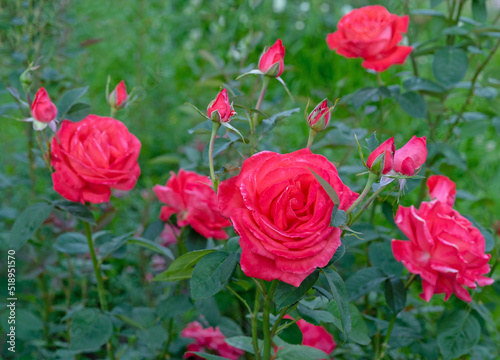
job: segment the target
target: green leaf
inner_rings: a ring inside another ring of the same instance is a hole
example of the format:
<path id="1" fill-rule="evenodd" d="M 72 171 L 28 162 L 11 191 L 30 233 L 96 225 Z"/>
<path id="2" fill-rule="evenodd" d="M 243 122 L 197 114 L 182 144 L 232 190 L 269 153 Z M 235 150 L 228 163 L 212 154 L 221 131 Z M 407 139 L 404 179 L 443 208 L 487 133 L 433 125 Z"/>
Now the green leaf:
<path id="1" fill-rule="evenodd" d="M 344 210 L 335 209 L 337 206 L 337 204 L 332 212 L 332 214 L 330 226 L 335 227 L 339 227 L 346 223 L 347 218 L 346 213 Z"/>
<path id="2" fill-rule="evenodd" d="M 445 0 L 430 0 L 430 4 L 431 8 L 433 8 L 437 6 Z"/>
<path id="3" fill-rule="evenodd" d="M 143 325 L 129 317 L 125 315 L 121 314 L 114 314 L 115 317 L 127 324 L 133 327 L 135 327 L 139 329 L 144 329 Z"/>
<path id="4" fill-rule="evenodd" d="M 141 329 L 136 331 L 137 336 L 139 340 L 149 348 L 153 350 L 157 350 L 161 348 L 167 340 L 168 336 L 167 332 L 161 324 L 158 324 L 154 326 L 146 329 Z"/>
<path id="5" fill-rule="evenodd" d="M 349 294 L 349 301 L 353 301 L 366 294 L 373 290 L 377 289 L 380 283 L 384 281 L 388 277 L 382 271 L 377 268 L 369 267 L 371 268 L 364 268 L 360 270 L 351 276 L 346 280 L 346 287 Z"/>
<path id="6" fill-rule="evenodd" d="M 367 143 L 368 150 L 371 152 L 375 150 L 378 147 L 379 143 L 378 138 L 377 140 L 376 132 L 373 132 L 371 136 L 365 140 Z"/>
<path id="7" fill-rule="evenodd" d="M 164 318 L 171 318 L 185 314 L 193 308 L 193 306 L 189 299 L 186 295 L 179 295 L 173 296 L 167 298 L 159 303 L 156 308 L 156 311 L 159 317 Z"/>
<path id="8" fill-rule="evenodd" d="M 68 121 L 69 120 L 73 122 L 77 122 L 80 121 L 90 114 L 91 110 L 91 105 L 83 103 L 76 103 L 70 108 L 65 117 Z"/>
<path id="9" fill-rule="evenodd" d="M 245 351 L 251 354 L 255 354 L 254 351 L 253 344 L 252 346 L 253 341 L 251 337 L 245 336 L 238 336 L 234 337 L 226 338 L 225 341 L 229 345 L 234 347 Z M 258 343 L 259 347 L 262 345 L 262 341 L 258 339 Z"/>
<path id="10" fill-rule="evenodd" d="M 363 317 L 356 306 L 350 303 L 350 311 L 352 322 L 352 329 L 348 337 L 355 342 L 361 345 L 368 345 L 371 341 L 369 334 L 368 329 Z"/>
<path id="11" fill-rule="evenodd" d="M 236 268 L 238 258 L 238 254 L 232 254 L 222 251 L 218 251 L 206 255 L 198 262 L 194 268 L 190 282 L 191 296 L 195 301 L 204 298 L 210 297 L 222 290 L 233 274 Z"/>
<path id="12" fill-rule="evenodd" d="M 147 226 L 142 235 L 142 239 L 143 238 L 150 240 L 154 240 L 158 238 L 164 229 L 165 227 L 165 223 L 161 220 L 157 219 L 159 220 L 154 221 Z"/>
<path id="13" fill-rule="evenodd" d="M 17 250 L 23 246 L 26 241 L 30 239 L 51 213 L 53 208 L 53 204 L 41 203 L 36 203 L 25 209 L 16 219 L 10 232 L 10 238 L 9 247 L 14 250 Z"/>
<path id="14" fill-rule="evenodd" d="M 135 245 L 143 247 L 158 253 L 164 256 L 173 260 L 174 258 L 173 254 L 172 253 L 168 248 L 161 246 L 161 245 L 150 240 L 138 237 L 134 237 L 134 238 L 127 240 L 127 244 Z M 163 274 L 164 273 L 157 275 L 157 277 Z M 166 281 L 173 281 L 171 280 L 163 280 Z"/>
<path id="15" fill-rule="evenodd" d="M 188 133 L 191 134 L 210 134 L 212 131 L 213 126 L 213 122 L 211 120 L 207 120 L 203 122 L 188 130 Z"/>
<path id="16" fill-rule="evenodd" d="M 437 324 L 437 342 L 442 355 L 445 360 L 457 359 L 458 358 L 469 353 L 478 342 L 481 335 L 481 328 L 479 323 L 476 318 L 468 313 L 464 310 L 454 310 L 456 311 L 446 313 Z"/>
<path id="17" fill-rule="evenodd" d="M 62 121 L 71 108 L 77 103 L 78 99 L 84 95 L 87 91 L 89 87 L 81 87 L 83 88 L 78 88 L 70 90 L 64 93 L 59 102 L 57 107 L 58 113 L 57 118 Z"/>
<path id="18" fill-rule="evenodd" d="M 354 93 L 351 99 L 352 104 L 355 110 L 359 109 L 361 107 L 375 96 L 378 94 L 379 90 L 378 88 L 370 87 L 366 87 L 361 89 L 360 89 Z"/>
<path id="19" fill-rule="evenodd" d="M 70 326 L 71 348 L 73 350 L 84 350 L 88 351 L 97 349 L 108 341 L 112 334 L 112 322 L 109 316 L 102 313 L 97 309 L 89 308 L 80 310 L 73 315 Z"/>
<path id="20" fill-rule="evenodd" d="M 278 350 L 276 360 L 303 360 L 305 359 L 310 360 L 316 360 L 325 359 L 329 357 L 326 353 L 318 349 L 309 346 L 297 345 L 288 345 Z"/>
<path id="21" fill-rule="evenodd" d="M 467 71 L 468 65 L 468 60 L 467 53 L 462 49 L 449 46 L 440 49 L 435 52 L 432 64 L 432 69 L 434 76 L 438 82 L 448 88 L 451 87 L 463 79 Z"/>
<path id="22" fill-rule="evenodd" d="M 289 344 L 294 344 L 301 345 L 303 340 L 303 336 L 302 332 L 296 323 L 287 326 L 283 331 L 279 332 L 279 337 L 284 341 Z M 282 323 L 285 324 L 292 322 L 294 320 L 288 319 L 282 319 Z"/>
<path id="23" fill-rule="evenodd" d="M 341 244 L 337 249 L 329 263 L 329 264 L 333 264 L 340 260 L 345 254 L 346 250 L 346 246 L 342 243 Z"/>
<path id="24" fill-rule="evenodd" d="M 72 232 L 64 233 L 56 238 L 56 242 L 54 245 L 55 249 L 63 253 L 72 254 L 83 254 L 89 252 L 89 248 L 86 236 L 80 233 Z"/>
<path id="25" fill-rule="evenodd" d="M 427 115 L 427 106 L 425 101 L 422 95 L 417 92 L 412 91 L 401 94 L 398 98 L 399 104 L 404 111 L 409 115 L 416 118 L 425 118 Z"/>
<path id="26" fill-rule="evenodd" d="M 204 359 L 209 360 L 227 360 L 229 359 L 221 356 L 210 354 L 198 352 L 190 352 L 194 354 L 195 354 Z"/>
<path id="27" fill-rule="evenodd" d="M 91 225 L 96 225 L 94 214 L 83 204 L 65 200 L 59 200 L 52 203 L 55 207 L 55 208 L 69 213 L 77 219 L 81 220 L 90 224 Z"/>
<path id="28" fill-rule="evenodd" d="M 277 113 L 268 118 L 263 120 L 261 124 L 259 129 L 262 133 L 266 133 L 270 131 L 276 126 L 277 122 L 292 115 L 300 110 L 300 108 L 296 108 L 278 113 Z"/>
<path id="29" fill-rule="evenodd" d="M 393 314 L 397 314 L 405 308 L 406 302 L 407 293 L 404 284 L 400 278 L 395 277 L 391 277 L 385 281 L 385 298 L 388 306 Z"/>
<path id="30" fill-rule="evenodd" d="M 112 236 L 110 239 L 99 246 L 99 257 L 104 258 L 122 247 L 132 235 L 133 234 L 132 232 L 116 237 Z"/>
<path id="31" fill-rule="evenodd" d="M 351 315 L 349 309 L 349 303 L 348 294 L 347 290 L 346 285 L 343 280 L 338 273 L 333 270 L 329 268 L 323 268 L 322 271 L 324 275 L 325 275 L 329 285 L 331 293 L 339 311 L 340 318 L 342 325 L 342 331 L 346 336 L 350 333 L 352 328 L 351 319 Z"/>
<path id="32" fill-rule="evenodd" d="M 339 198 L 332 186 L 324 179 L 310 168 L 309 169 L 318 181 L 330 198 L 334 203 L 335 204 L 339 204 L 340 202 Z"/>
<path id="33" fill-rule="evenodd" d="M 245 142 L 245 140 L 242 134 L 234 127 L 227 122 L 221 123 L 221 125 L 231 130 L 239 135 L 243 142 L 244 144 Z"/>
<path id="34" fill-rule="evenodd" d="M 200 250 L 198 251 L 193 251 L 185 254 L 176 259 L 172 263 L 166 271 L 161 273 L 154 278 L 153 281 L 176 281 L 188 279 L 192 277 L 193 268 L 200 259 L 206 255 L 216 250 Z"/>
<path id="35" fill-rule="evenodd" d="M 441 93 L 445 91 L 443 87 L 437 83 L 430 80 L 423 78 L 415 77 L 411 77 L 404 80 L 403 85 L 407 91 L 425 91 L 437 93 Z"/>
<path id="36" fill-rule="evenodd" d="M 486 0 L 472 0 L 471 7 L 472 5 L 472 12 L 474 20 L 478 21 L 479 22 L 485 22 L 487 19 L 487 4 Z"/>
<path id="37" fill-rule="evenodd" d="M 293 304 L 300 300 L 307 292 L 316 282 L 319 276 L 319 271 L 315 271 L 304 279 L 301 284 L 297 287 L 291 285 L 280 281 L 277 286 L 274 298 L 276 306 L 276 310 L 279 311 L 285 307 Z"/>
<path id="38" fill-rule="evenodd" d="M 297 310 L 304 320 L 307 322 L 317 326 L 323 323 L 334 323 L 334 316 L 330 312 L 322 310 L 313 310 L 306 307 L 302 305 L 297 306 Z"/>
<path id="39" fill-rule="evenodd" d="M 389 276 L 393 275 L 397 276 L 401 275 L 404 269 L 403 265 L 395 259 L 392 251 L 392 247 L 390 241 L 383 241 L 381 242 L 373 242 L 369 245 L 368 252 L 368 256 L 371 263 L 373 267 L 377 268 L 387 275 Z M 391 212 L 391 218 L 392 216 L 392 210 Z"/>

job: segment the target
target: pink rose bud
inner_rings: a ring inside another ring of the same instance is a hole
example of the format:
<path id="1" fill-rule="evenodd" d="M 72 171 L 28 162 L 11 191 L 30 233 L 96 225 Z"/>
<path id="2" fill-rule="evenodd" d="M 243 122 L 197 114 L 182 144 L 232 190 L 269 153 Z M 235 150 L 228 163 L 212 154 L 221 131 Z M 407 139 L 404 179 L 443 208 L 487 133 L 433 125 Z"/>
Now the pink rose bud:
<path id="1" fill-rule="evenodd" d="M 207 115 L 212 121 L 224 123 L 229 121 L 232 116 L 236 114 L 233 108 L 232 103 L 230 103 L 226 88 L 224 89 L 217 95 L 216 99 L 211 102 L 210 103 L 207 108 Z"/>
<path id="2" fill-rule="evenodd" d="M 117 109 L 121 109 L 121 108 L 125 107 L 126 104 L 128 99 L 128 95 L 127 93 L 126 86 L 123 80 L 115 87 L 115 88 L 110 94 L 108 98 L 108 103 L 113 107 Z"/>
<path id="3" fill-rule="evenodd" d="M 378 72 L 384 71 L 395 64 L 403 64 L 412 50 L 412 46 L 398 46 L 403 37 L 402 34 L 407 32 L 409 21 L 408 15 L 404 16 L 399 16 L 391 13 L 384 7 L 380 5 L 374 5 L 356 9 L 345 15 L 341 18 L 337 25 L 337 31 L 329 34 L 326 39 L 327 44 L 331 50 L 336 50 L 337 54 L 341 55 L 347 58 L 363 58 L 362 66 L 367 69 L 371 69 Z"/>
<path id="4" fill-rule="evenodd" d="M 411 140 L 401 148 L 396 151 L 394 155 L 394 159 L 393 170 L 398 173 L 409 176 L 412 176 L 416 174 L 424 163 L 427 157 L 426 139 L 425 137 L 417 138 L 415 135 Z"/>
<path id="5" fill-rule="evenodd" d="M 35 96 L 35 98 L 31 106 L 31 112 L 33 117 L 39 122 L 48 123 L 55 119 L 57 115 L 57 108 L 52 102 L 46 90 L 42 86 L 38 91 Z"/>
<path id="6" fill-rule="evenodd" d="M 395 150 L 394 140 L 393 136 L 378 146 L 369 156 L 366 163 L 369 169 L 373 172 L 377 174 L 386 174 L 392 170 Z"/>
<path id="7" fill-rule="evenodd" d="M 275 43 L 275 44 L 262 54 L 259 60 L 259 70 L 263 73 L 268 76 L 275 77 L 279 77 L 283 72 L 284 64 L 285 48 L 279 38 Z"/>
<path id="8" fill-rule="evenodd" d="M 331 116 L 330 108 L 328 106 L 327 99 L 324 99 L 321 103 L 317 105 L 309 115 L 307 121 L 310 128 L 318 132 L 325 130 L 330 120 Z"/>

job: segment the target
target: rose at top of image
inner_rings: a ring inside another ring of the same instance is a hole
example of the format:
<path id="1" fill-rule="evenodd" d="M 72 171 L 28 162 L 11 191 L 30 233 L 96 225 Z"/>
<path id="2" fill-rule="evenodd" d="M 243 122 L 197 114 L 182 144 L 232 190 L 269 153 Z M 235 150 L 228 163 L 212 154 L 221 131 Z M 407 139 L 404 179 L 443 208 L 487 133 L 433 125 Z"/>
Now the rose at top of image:
<path id="1" fill-rule="evenodd" d="M 310 128 L 318 132 L 323 131 L 328 126 L 331 116 L 331 112 L 328 103 L 327 99 L 325 99 L 320 103 L 312 110 L 307 119 L 307 122 Z"/>
<path id="2" fill-rule="evenodd" d="M 412 46 L 402 46 L 398 45 L 403 38 L 402 34 L 407 32 L 409 21 L 408 15 L 404 16 L 400 16 L 390 13 L 384 6 L 378 5 L 374 5 L 356 9 L 345 15 L 341 18 L 337 25 L 337 30 L 333 33 L 328 34 L 326 41 L 331 50 L 335 50 L 338 54 L 348 58 L 363 58 L 362 66 L 367 69 L 371 69 L 378 72 L 384 71 L 395 64 L 403 64 L 412 50 Z"/>
<path id="3" fill-rule="evenodd" d="M 156 185 L 152 188 L 160 201 L 166 205 L 161 208 L 160 219 L 167 222 L 173 214 L 177 214 L 177 226 L 182 227 L 190 225 L 195 231 L 206 238 L 227 239 L 228 235 L 224 229 L 232 224 L 220 214 L 219 211 L 216 194 L 212 188 L 212 182 L 209 177 L 201 175 L 191 171 L 180 169 L 178 174 L 172 173 L 165 186 L 160 185 Z"/>
<path id="4" fill-rule="evenodd" d="M 218 327 L 213 328 L 213 327 L 204 328 L 199 322 L 195 321 L 190 323 L 181 331 L 180 336 L 183 338 L 194 339 L 192 343 L 187 345 L 187 352 L 182 356 L 186 359 L 203 359 L 192 352 L 214 352 L 215 354 L 231 360 L 238 360 L 244 353 L 244 351 L 231 346 L 225 342 L 225 337 L 219 329 Z"/>
<path id="5" fill-rule="evenodd" d="M 282 43 L 281 39 L 278 39 L 274 44 L 261 55 L 258 66 L 260 71 L 266 75 L 274 77 L 279 77 L 283 73 L 284 67 L 285 48 Z"/>
<path id="6" fill-rule="evenodd" d="M 393 165 L 393 161 L 395 150 L 394 139 L 395 138 L 391 137 L 378 146 L 374 151 L 372 151 L 367 160 L 366 163 L 369 169 L 377 173 L 387 174 L 392 169 Z"/>
<path id="7" fill-rule="evenodd" d="M 54 190 L 66 199 L 77 202 L 103 203 L 109 201 L 111 194 L 111 188 L 121 190 L 132 190 L 140 174 L 140 169 L 137 161 L 141 147 L 141 143 L 127 128 L 123 123 L 116 119 L 94 115 L 89 115 L 79 122 L 63 121 L 60 128 L 51 143 L 51 165 L 55 171 L 52 175 Z"/>
<path id="8" fill-rule="evenodd" d="M 38 91 L 35 96 L 35 98 L 31 106 L 31 111 L 33 118 L 40 122 L 48 123 L 55 119 L 57 115 L 57 109 L 55 105 L 51 100 L 45 88 L 41 87 Z"/>
<path id="9" fill-rule="evenodd" d="M 287 154 L 280 154 L 268 151 L 260 152 L 245 160 L 239 175 L 221 182 L 218 193 L 219 205 L 222 215 L 231 219 L 236 232 L 240 235 L 240 244 L 242 249 L 241 267 L 245 275 L 269 281 L 277 279 L 298 287 L 303 280 L 317 268 L 326 266 L 341 243 L 340 239 L 341 229 L 330 226 L 332 211 L 335 204 L 341 210 L 346 209 L 355 201 L 358 195 L 349 189 L 340 179 L 336 167 L 324 156 L 313 154 L 308 148 Z M 341 203 L 334 204 L 311 171 L 312 170 L 327 181 L 334 189 Z"/>
<path id="10" fill-rule="evenodd" d="M 403 263 L 409 272 L 420 275 L 422 279 L 423 293 L 419 296 L 428 302 L 434 294 L 445 293 L 445 301 L 454 293 L 459 299 L 470 302 L 472 298 L 464 286 L 474 289 L 478 286 L 490 285 L 494 280 L 482 275 L 489 274 L 490 268 L 488 262 L 491 256 L 485 253 L 485 239 L 479 230 L 467 219 L 458 212 L 452 208 L 456 191 L 455 184 L 448 178 L 444 176 L 431 176 L 427 182 L 432 200 L 428 202 L 422 202 L 420 208 L 400 206 L 395 219 L 396 224 L 410 241 L 392 240 L 392 248 L 395 258 Z"/>
<path id="11" fill-rule="evenodd" d="M 331 334 L 322 326 L 317 326 L 300 319 L 296 323 L 302 333 L 302 345 L 312 347 L 320 350 L 328 354 L 329 354 L 335 349 L 337 344 L 335 342 L 332 334 Z M 289 315 L 287 315 L 283 318 L 290 319 L 294 319 Z"/>
<path id="12" fill-rule="evenodd" d="M 110 94 L 108 98 L 108 103 L 113 107 L 117 109 L 121 109 L 121 108 L 125 107 L 126 103 L 127 103 L 128 97 L 126 86 L 124 80 L 121 80 L 120 82 Z"/>
<path id="13" fill-rule="evenodd" d="M 231 117 L 235 115 L 236 113 L 233 108 L 233 106 L 229 99 L 227 92 L 227 89 L 222 89 L 214 100 L 210 102 L 207 108 L 207 116 L 213 121 L 220 122 L 224 123 L 229 121 Z"/>

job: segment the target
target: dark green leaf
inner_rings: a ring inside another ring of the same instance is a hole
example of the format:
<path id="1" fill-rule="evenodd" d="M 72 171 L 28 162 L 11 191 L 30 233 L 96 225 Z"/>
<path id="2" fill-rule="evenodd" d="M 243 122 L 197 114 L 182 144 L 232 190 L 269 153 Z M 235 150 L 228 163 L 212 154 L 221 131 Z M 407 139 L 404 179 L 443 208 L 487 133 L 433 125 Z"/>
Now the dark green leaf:
<path id="1" fill-rule="evenodd" d="M 136 331 L 137 336 L 139 340 L 149 348 L 153 350 L 157 350 L 161 348 L 164 344 L 168 337 L 167 332 L 161 324 L 158 324 L 154 326 L 146 329 L 141 329 Z"/>
<path id="2" fill-rule="evenodd" d="M 110 239 L 99 246 L 99 257 L 104 258 L 122 247 L 132 235 L 134 233 L 129 233 L 120 236 L 114 237 L 114 236 L 110 238 Z"/>
<path id="3" fill-rule="evenodd" d="M 66 119 L 71 121 L 73 122 L 77 122 L 83 119 L 88 115 L 89 115 L 91 111 L 91 107 L 89 104 L 81 103 L 76 103 L 70 108 L 65 117 Z"/>
<path id="4" fill-rule="evenodd" d="M 382 271 L 376 268 L 370 267 L 372 268 L 364 268 L 360 270 L 354 274 L 346 280 L 346 287 L 349 294 L 349 301 L 353 301 L 366 294 L 378 288 L 380 283 L 384 281 L 387 277 Z"/>
<path id="5" fill-rule="evenodd" d="M 72 254 L 81 254 L 88 253 L 89 249 L 88 242 L 86 236 L 80 233 L 70 232 L 68 233 L 64 233 L 57 237 L 55 245 L 54 243 L 54 248 L 59 251 L 63 253 Z"/>
<path id="6" fill-rule="evenodd" d="M 90 224 L 91 225 L 96 225 L 94 214 L 83 204 L 65 200 L 59 200 L 53 202 L 55 208 L 69 213 L 77 219 L 81 220 Z"/>
<path id="7" fill-rule="evenodd" d="M 333 315 L 329 312 L 322 310 L 312 310 L 302 305 L 297 306 L 297 310 L 304 320 L 309 323 L 316 325 L 321 325 L 321 323 L 333 323 L 334 319 Z"/>
<path id="8" fill-rule="evenodd" d="M 290 110 L 289 110 L 278 113 L 273 115 L 267 119 L 263 120 L 259 130 L 263 133 L 266 133 L 270 131 L 276 126 L 277 122 L 292 115 L 300 110 L 300 108 L 295 108 Z"/>
<path id="9" fill-rule="evenodd" d="M 393 314 L 397 314 L 405 308 L 406 302 L 406 297 L 407 295 L 404 283 L 402 282 L 400 278 L 395 277 L 391 277 L 385 281 L 385 298 L 388 306 Z"/>
<path id="10" fill-rule="evenodd" d="M 378 147 L 379 143 L 378 138 L 377 140 L 376 132 L 373 132 L 371 136 L 365 140 L 367 143 L 368 150 L 371 152 L 375 150 Z"/>
<path id="11" fill-rule="evenodd" d="M 464 310 L 455 310 L 444 315 L 437 324 L 437 340 L 440 351 L 444 359 L 447 360 L 456 359 L 467 354 L 472 350 L 473 346 L 477 344 L 481 335 L 481 330 L 480 325 L 476 318 Z"/>
<path id="12" fill-rule="evenodd" d="M 172 263 L 166 271 L 161 273 L 154 278 L 153 281 L 176 281 L 183 280 L 191 278 L 193 270 L 194 265 L 203 257 L 208 254 L 215 250 L 200 250 L 198 251 L 193 251 L 185 254 L 176 259 Z"/>
<path id="13" fill-rule="evenodd" d="M 449 46 L 440 49 L 435 52 L 432 67 L 433 74 L 437 81 L 442 84 L 447 88 L 451 87 L 464 78 L 468 67 L 468 60 L 467 53 L 462 49 Z"/>
<path id="14" fill-rule="evenodd" d="M 190 352 L 194 354 L 195 354 L 204 359 L 209 360 L 227 360 L 229 359 L 221 356 L 210 354 L 198 352 Z"/>
<path id="15" fill-rule="evenodd" d="M 195 301 L 204 298 L 210 297 L 222 290 L 232 275 L 236 267 L 238 257 L 235 253 L 231 254 L 222 251 L 218 251 L 206 255 L 198 262 L 194 268 L 190 282 L 191 296 Z"/>
<path id="16" fill-rule="evenodd" d="M 251 354 L 254 354 L 254 349 L 252 344 L 253 342 L 251 337 L 245 336 L 238 336 L 234 337 L 226 338 L 225 341 L 228 344 L 234 347 L 245 351 Z M 260 339 L 258 342 L 260 347 L 262 342 Z"/>
<path id="17" fill-rule="evenodd" d="M 125 315 L 121 314 L 114 314 L 115 317 L 127 324 L 133 327 L 140 329 L 144 329 L 143 325 L 129 317 Z"/>
<path id="18" fill-rule="evenodd" d="M 433 8 L 437 6 L 445 0 L 430 0 L 430 4 L 431 8 Z"/>
<path id="19" fill-rule="evenodd" d="M 329 263 L 333 264 L 340 260 L 345 254 L 346 250 L 346 246 L 342 243 L 341 244 L 337 249 Z"/>
<path id="20" fill-rule="evenodd" d="M 142 238 L 153 240 L 157 239 L 165 228 L 165 223 L 161 220 L 156 220 L 148 225 L 142 235 Z"/>
<path id="21" fill-rule="evenodd" d="M 485 22 L 487 19 L 487 4 L 486 0 L 472 0 L 471 7 L 472 5 L 472 12 L 474 20 L 478 21 L 479 22 Z"/>
<path id="22" fill-rule="evenodd" d="M 347 290 L 346 285 L 343 280 L 338 273 L 333 270 L 329 268 L 323 268 L 322 271 L 326 277 L 330 288 L 331 293 L 339 311 L 340 318 L 342 324 L 343 332 L 346 336 L 350 333 L 352 325 L 351 322 L 351 315 L 349 309 L 349 303 L 348 294 Z"/>
<path id="23" fill-rule="evenodd" d="M 51 213 L 53 208 L 53 204 L 42 203 L 38 203 L 30 206 L 23 211 L 17 218 L 10 232 L 10 236 L 9 249 L 17 250 L 24 245 L 26 241 L 30 239 L 36 231 L 43 223 Z"/>
<path id="24" fill-rule="evenodd" d="M 296 287 L 286 283 L 280 281 L 276 289 L 274 300 L 275 300 L 276 308 L 278 311 L 285 307 L 293 304 L 301 299 L 306 293 L 316 282 L 319 275 L 319 271 L 315 271 L 303 280 L 299 287 Z"/>
<path id="25" fill-rule="evenodd" d="M 350 311 L 352 322 L 352 329 L 348 337 L 357 343 L 363 345 L 368 345 L 371 341 L 369 334 L 368 329 L 362 315 L 361 314 L 356 306 L 350 303 Z"/>
<path id="26" fill-rule="evenodd" d="M 368 249 L 368 254 L 370 262 L 372 265 L 380 270 L 388 276 L 393 275 L 397 276 L 401 274 L 404 269 L 404 266 L 394 258 L 391 244 L 388 240 L 384 242 L 372 242 Z M 391 217 L 392 217 L 392 212 L 390 213 Z"/>
<path id="27" fill-rule="evenodd" d="M 210 134 L 212 131 L 213 126 L 213 122 L 211 120 L 207 120 L 203 122 L 188 130 L 188 133 L 191 134 L 197 133 L 200 134 Z"/>
<path id="28" fill-rule="evenodd" d="M 143 247 L 158 253 L 173 260 L 175 258 L 174 257 L 171 251 L 167 248 L 157 243 L 147 239 L 136 237 L 127 240 L 127 244 L 135 245 Z M 156 278 L 164 273 L 157 275 L 157 277 L 153 280 L 158 281 Z M 174 281 L 172 280 L 162 280 L 165 281 Z"/>
<path id="29" fill-rule="evenodd" d="M 284 330 L 279 333 L 279 337 L 287 343 L 290 344 L 295 344 L 299 345 L 302 344 L 303 337 L 302 332 L 296 323 L 290 325 L 284 329 Z M 292 322 L 294 320 L 288 319 L 283 319 L 282 322 L 284 324 Z"/>
<path id="30" fill-rule="evenodd" d="M 318 349 L 309 346 L 297 345 L 288 345 L 279 349 L 277 355 L 277 359 L 282 360 L 305 360 L 303 359 L 312 360 L 317 360 L 324 359 L 328 358 L 328 354 Z"/>
<path id="31" fill-rule="evenodd" d="M 411 91 L 403 94 L 399 96 L 398 100 L 401 107 L 407 114 L 413 117 L 418 118 L 425 118 L 427 115 L 427 106 L 425 101 L 422 95 L 417 92 Z"/>
<path id="32" fill-rule="evenodd" d="M 330 226 L 335 227 L 339 227 L 345 224 L 346 222 L 347 216 L 346 218 L 346 213 L 344 210 L 334 209 L 334 211 L 332 211 L 332 214 Z M 337 207 L 337 205 L 334 206 Z"/>
<path id="33" fill-rule="evenodd" d="M 112 322 L 108 315 L 103 314 L 98 309 L 88 308 L 79 311 L 73 315 L 70 328 L 71 344 L 71 350 L 85 350 L 90 351 L 98 348 L 108 341 L 112 334 Z"/>
<path id="34" fill-rule="evenodd" d="M 439 84 L 427 79 L 416 77 L 411 77 L 404 80 L 403 85 L 407 91 L 425 91 L 437 93 L 441 93 L 446 90 Z"/>
<path id="35" fill-rule="evenodd" d="M 333 202 L 334 204 L 338 204 L 340 203 L 339 198 L 334 189 L 328 182 L 319 175 L 309 168 L 309 169 L 315 177 Z"/>
<path id="36" fill-rule="evenodd" d="M 366 103 L 376 96 L 378 94 L 379 90 L 378 88 L 369 87 L 365 87 L 357 91 L 356 92 L 352 97 L 351 101 L 353 106 L 356 110 L 363 106 Z"/>
<path id="37" fill-rule="evenodd" d="M 179 295 L 170 297 L 162 301 L 157 305 L 156 310 L 159 317 L 164 318 L 171 318 L 185 314 L 193 308 L 192 304 L 189 300 L 187 296 L 183 295 Z"/>
<path id="38" fill-rule="evenodd" d="M 57 107 L 58 113 L 57 118 L 62 121 L 71 108 L 76 104 L 79 98 L 85 94 L 89 87 L 81 87 L 83 88 L 78 88 L 70 90 L 64 93 L 61 98 Z"/>

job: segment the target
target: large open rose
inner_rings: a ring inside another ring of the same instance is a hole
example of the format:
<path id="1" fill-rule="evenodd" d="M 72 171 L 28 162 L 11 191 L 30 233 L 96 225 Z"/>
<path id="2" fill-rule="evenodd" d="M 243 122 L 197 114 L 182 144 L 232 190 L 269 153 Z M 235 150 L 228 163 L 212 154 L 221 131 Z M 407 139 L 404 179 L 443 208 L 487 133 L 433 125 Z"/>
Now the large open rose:
<path id="1" fill-rule="evenodd" d="M 137 161 L 141 146 L 140 141 L 128 131 L 127 127 L 120 121 L 112 118 L 89 115 L 80 122 L 63 121 L 61 126 L 51 144 L 51 164 L 55 171 L 52 175 L 54 190 L 67 199 L 76 202 L 83 202 L 100 203 L 109 201 L 112 188 L 120 190 L 132 190 L 140 174 L 140 169 Z"/>
<path id="2" fill-rule="evenodd" d="M 482 276 L 490 271 L 488 263 L 491 255 L 485 253 L 485 239 L 479 230 L 468 220 L 452 208 L 456 192 L 454 183 L 448 178 L 444 176 L 431 176 L 427 183 L 433 201 L 422 203 L 419 210 L 412 206 L 409 208 L 400 206 L 395 219 L 397 225 L 410 241 L 392 240 L 392 247 L 395 258 L 403 263 L 409 272 L 420 275 L 422 279 L 423 293 L 419 296 L 428 302 L 434 294 L 445 293 L 445 302 L 454 292 L 459 299 L 470 302 L 472 298 L 464 286 L 475 289 L 477 285 L 484 286 L 492 283 L 493 279 Z"/>
<path id="3" fill-rule="evenodd" d="M 318 267 L 326 266 L 340 245 L 341 230 L 330 226 L 332 210 L 336 204 L 341 209 L 347 209 L 359 196 L 342 183 L 334 165 L 323 156 L 314 154 L 307 148 L 288 154 L 282 154 L 266 151 L 256 154 L 245 161 L 239 175 L 224 181 L 220 184 L 218 196 L 220 209 L 223 216 L 230 218 L 236 231 L 240 236 L 240 244 L 242 249 L 241 268 L 247 276 L 263 279 L 268 281 L 277 279 L 298 287 L 304 279 Z M 333 187 L 339 197 L 340 203 L 334 204 L 310 170 L 317 173 Z"/>
<path id="4" fill-rule="evenodd" d="M 336 50 L 338 54 L 350 58 L 364 58 L 362 65 L 364 68 L 371 69 L 380 72 L 384 71 L 394 64 L 403 64 L 413 48 L 409 46 L 399 46 L 398 44 L 402 39 L 402 33 L 406 33 L 408 28 L 409 18 L 407 15 L 401 17 L 391 13 L 384 7 L 380 5 L 374 5 L 356 9 L 345 15 L 341 18 L 337 25 L 337 30 L 333 33 L 328 34 L 326 41 L 331 50 Z"/>

